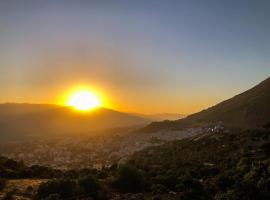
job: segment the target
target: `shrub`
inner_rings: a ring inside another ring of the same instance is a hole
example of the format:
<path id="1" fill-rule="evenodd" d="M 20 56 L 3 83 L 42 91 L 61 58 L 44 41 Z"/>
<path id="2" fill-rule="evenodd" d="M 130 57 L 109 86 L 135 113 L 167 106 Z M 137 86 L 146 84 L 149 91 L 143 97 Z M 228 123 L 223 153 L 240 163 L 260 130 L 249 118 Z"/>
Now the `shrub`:
<path id="1" fill-rule="evenodd" d="M 262 149 L 266 156 L 270 156 L 270 142 L 266 143 L 265 142 L 262 146 L 261 144 L 261 149 Z"/>
<path id="2" fill-rule="evenodd" d="M 47 197 L 42 199 L 43 200 L 60 200 L 60 195 L 58 194 L 52 194 Z"/>
<path id="3" fill-rule="evenodd" d="M 14 189 L 8 192 L 3 196 L 1 200 L 13 200 L 13 196 L 16 192 L 16 189 Z"/>
<path id="4" fill-rule="evenodd" d="M 151 190 L 152 194 L 156 195 L 157 194 L 163 194 L 167 192 L 167 191 L 166 187 L 160 184 L 156 184 L 151 186 Z"/>
<path id="5" fill-rule="evenodd" d="M 76 182 L 70 179 L 61 179 L 57 180 L 55 179 L 41 184 L 38 189 L 37 193 L 37 197 L 40 198 L 44 198 L 49 196 L 50 195 L 55 194 L 59 194 L 61 198 L 65 198 L 69 197 L 73 195 L 76 188 Z"/>
<path id="6" fill-rule="evenodd" d="M 130 165 L 126 164 L 119 167 L 118 173 L 114 182 L 114 186 L 122 192 L 129 192 L 134 193 L 143 191 L 145 183 L 145 182 L 142 175 L 138 169 Z"/>
<path id="7" fill-rule="evenodd" d="M 176 185 L 177 185 L 177 177 L 171 175 L 169 176 L 164 175 L 160 175 L 156 177 L 155 178 L 155 182 L 158 184 L 160 184 L 171 190 L 174 190 Z"/>
<path id="8" fill-rule="evenodd" d="M 99 184 L 97 179 L 92 176 L 89 175 L 89 176 L 82 178 L 78 181 L 80 187 L 84 192 L 84 193 L 88 194 L 93 197 L 97 197 L 97 194 L 98 192 L 101 188 L 100 184 Z"/>
<path id="9" fill-rule="evenodd" d="M 1 191 L 5 188 L 6 184 L 7 180 L 6 182 L 6 179 L 4 179 L 0 178 L 0 191 Z"/>

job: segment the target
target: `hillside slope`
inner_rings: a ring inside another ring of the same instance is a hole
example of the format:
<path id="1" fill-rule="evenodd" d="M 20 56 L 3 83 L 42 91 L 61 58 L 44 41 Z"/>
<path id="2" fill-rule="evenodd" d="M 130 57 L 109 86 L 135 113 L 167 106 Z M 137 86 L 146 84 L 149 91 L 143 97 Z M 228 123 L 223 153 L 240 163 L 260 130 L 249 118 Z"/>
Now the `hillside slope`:
<path id="1" fill-rule="evenodd" d="M 270 77 L 256 86 L 247 91 L 232 98 L 222 102 L 214 106 L 200 112 L 191 115 L 186 118 L 175 121 L 168 121 L 157 123 L 153 123 L 146 127 L 143 131 L 157 131 L 161 129 L 180 129 L 186 126 L 193 126 L 212 123 L 214 124 L 219 123 L 229 126 L 237 127 L 242 128 L 257 128 L 262 126 L 270 122 Z"/>
<path id="2" fill-rule="evenodd" d="M 173 113 L 166 113 L 150 114 L 136 114 L 136 113 L 133 115 L 147 119 L 151 120 L 149 121 L 161 122 L 159 121 L 170 120 L 178 120 L 183 118 L 187 116 L 186 115 Z"/>
<path id="3" fill-rule="evenodd" d="M 151 187 L 175 192 L 175 199 L 238 199 L 256 199 L 260 200 L 269 199 L 270 195 L 269 185 L 270 175 L 269 171 L 270 163 L 269 159 L 270 153 L 270 130 L 262 130 L 242 131 L 236 131 L 232 130 L 228 132 L 210 133 L 182 140 L 170 142 L 160 146 L 150 147 L 134 154 L 129 163 L 135 166 L 142 171 L 146 179 L 157 187 Z"/>

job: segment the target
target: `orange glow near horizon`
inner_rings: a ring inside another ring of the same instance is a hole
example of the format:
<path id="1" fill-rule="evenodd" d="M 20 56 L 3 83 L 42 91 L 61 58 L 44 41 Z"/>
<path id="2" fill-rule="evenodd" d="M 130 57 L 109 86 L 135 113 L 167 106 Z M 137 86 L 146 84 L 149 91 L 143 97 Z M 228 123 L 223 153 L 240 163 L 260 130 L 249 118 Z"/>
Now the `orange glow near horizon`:
<path id="1" fill-rule="evenodd" d="M 83 111 L 87 111 L 97 107 L 100 107 L 101 105 L 101 103 L 98 97 L 94 94 L 88 91 L 78 91 L 70 97 L 67 104 L 68 106 L 72 106 L 77 109 Z"/>
<path id="2" fill-rule="evenodd" d="M 66 82 L 55 86 L 41 87 L 43 88 L 38 87 L 22 88 L 9 92 L 0 87 L 2 92 L 7 94 L 8 97 L 0 99 L 0 102 L 5 103 L 19 103 L 42 104 L 53 104 L 61 106 L 67 106 L 71 96 L 80 91 L 88 91 L 95 94 L 101 102 L 101 107 L 102 107 L 121 112 L 132 113 L 150 114 L 165 113 L 170 113 L 191 114 L 200 111 L 218 103 L 225 99 L 227 99 L 241 91 L 236 89 L 232 94 L 221 91 L 217 91 L 213 90 L 211 95 L 203 96 L 206 95 L 193 90 L 185 91 L 188 95 L 183 95 L 173 92 L 167 92 L 156 90 L 147 90 L 147 94 L 142 88 L 131 90 L 128 88 L 115 87 L 106 83 L 97 83 L 93 81 L 80 81 L 79 80 Z M 80 112 L 79 110 L 73 107 L 73 111 Z M 24 94 L 33 94 L 28 96 Z M 89 112 L 94 111 L 90 109 Z"/>
<path id="3" fill-rule="evenodd" d="M 74 108 L 79 111 L 89 111 L 95 108 L 100 107 L 109 107 L 108 104 L 101 92 L 95 89 L 85 86 L 78 86 L 71 89 L 64 94 L 61 99 L 60 102 L 61 105 L 70 106 Z"/>

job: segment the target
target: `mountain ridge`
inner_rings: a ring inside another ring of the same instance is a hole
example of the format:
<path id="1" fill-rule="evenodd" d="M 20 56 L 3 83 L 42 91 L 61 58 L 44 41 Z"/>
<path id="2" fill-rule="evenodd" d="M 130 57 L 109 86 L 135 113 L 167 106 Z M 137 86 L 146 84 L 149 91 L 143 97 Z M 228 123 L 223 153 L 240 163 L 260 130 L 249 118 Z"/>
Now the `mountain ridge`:
<path id="1" fill-rule="evenodd" d="M 52 104 L 0 104 L 0 138 L 14 138 L 28 136 L 42 136 L 61 135 L 77 133 L 83 133 L 114 128 L 141 125 L 145 125 L 151 121 L 129 114 L 105 108 L 96 108 L 89 112 L 79 112 L 70 107 L 59 106 Z"/>
<path id="2" fill-rule="evenodd" d="M 148 114 L 132 113 L 131 114 L 133 115 L 148 119 L 152 121 L 157 121 L 172 120 L 176 120 L 181 119 L 187 116 L 187 115 L 175 113 L 162 113 Z"/>
<path id="3" fill-rule="evenodd" d="M 246 91 L 226 100 L 219 103 L 214 106 L 208 108 L 197 113 L 192 114 L 183 119 L 178 120 L 174 121 L 154 122 L 142 129 L 142 131 L 148 132 L 157 131 L 163 129 L 179 129 L 183 128 L 187 126 L 195 126 L 209 124 L 215 124 L 220 123 L 229 126 L 241 128 L 258 128 L 270 122 L 270 104 L 269 106 L 270 98 L 270 77 L 269 77 L 257 85 Z"/>

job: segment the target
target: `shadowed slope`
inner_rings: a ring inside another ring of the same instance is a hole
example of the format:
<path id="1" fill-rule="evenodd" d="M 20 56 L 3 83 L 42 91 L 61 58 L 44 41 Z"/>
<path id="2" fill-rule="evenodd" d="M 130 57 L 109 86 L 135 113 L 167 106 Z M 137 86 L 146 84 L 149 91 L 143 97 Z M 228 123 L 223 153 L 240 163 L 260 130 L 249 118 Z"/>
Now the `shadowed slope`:
<path id="1" fill-rule="evenodd" d="M 232 98 L 222 102 L 214 106 L 200 112 L 191 115 L 186 118 L 175 121 L 168 121 L 152 123 L 143 130 L 146 131 L 157 131 L 161 129 L 180 129 L 186 126 L 193 126 L 212 123 L 221 123 L 225 125 L 242 128 L 253 128 L 260 127 L 264 125 L 270 121 L 270 77 L 256 86 L 249 90 Z"/>
<path id="2" fill-rule="evenodd" d="M 149 119 L 151 121 L 155 121 L 157 122 L 167 120 L 176 120 L 181 119 L 185 117 L 186 117 L 186 115 L 173 113 L 166 113 L 150 114 L 144 114 L 132 113 L 133 115 L 144 118 Z"/>

